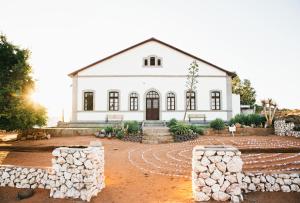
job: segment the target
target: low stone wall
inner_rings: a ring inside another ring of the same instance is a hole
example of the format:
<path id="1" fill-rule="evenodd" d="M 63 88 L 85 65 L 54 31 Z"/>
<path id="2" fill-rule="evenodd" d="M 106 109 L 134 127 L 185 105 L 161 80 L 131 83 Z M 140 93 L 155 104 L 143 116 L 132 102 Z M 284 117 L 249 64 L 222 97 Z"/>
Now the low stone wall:
<path id="1" fill-rule="evenodd" d="M 31 189 L 39 188 L 50 189 L 50 197 L 57 198 L 79 198 L 88 201 L 105 187 L 104 178 L 104 149 L 100 142 L 91 142 L 89 147 L 85 148 L 71 148 L 65 147 L 57 148 L 51 153 L 54 157 L 52 160 L 52 168 L 35 168 L 6 165 L 0 165 L 0 186 L 4 187 L 7 186 L 21 188 L 33 188 Z"/>
<path id="2" fill-rule="evenodd" d="M 300 131 L 294 131 L 293 128 L 295 127 L 294 123 L 290 122 L 292 123 L 286 123 L 285 120 L 278 120 L 274 121 L 274 126 L 275 134 L 281 136 L 287 136 L 300 137 Z"/>
<path id="3" fill-rule="evenodd" d="M 52 169 L 50 168 L 46 169 L 36 168 L 24 167 L 20 167 L 9 165 L 1 165 L 0 168 L 0 186 L 3 187 L 7 186 L 11 187 L 22 188 L 33 188 L 31 189 L 39 188 L 43 188 L 50 189 L 50 182 L 52 179 L 52 174 L 51 176 Z"/>
<path id="4" fill-rule="evenodd" d="M 232 202 L 239 202 L 243 200 L 242 192 L 253 192 L 257 191 L 268 192 L 278 191 L 287 192 L 300 192 L 300 174 L 296 173 L 289 173 L 271 174 L 242 172 L 242 167 L 243 163 L 240 157 L 241 153 L 237 149 L 230 146 L 197 146 L 193 148 L 192 167 L 192 187 L 194 199 L 197 201 L 207 201 L 212 198 L 218 201 L 225 201 L 231 199 Z"/>
<path id="5" fill-rule="evenodd" d="M 71 197 L 74 198 L 81 198 L 79 199 L 90 201 L 91 197 L 96 196 L 104 187 L 104 150 L 102 146 L 91 146 L 87 148 L 66 148 L 64 147 L 55 149 L 52 154 L 56 158 L 52 159 L 54 174 L 56 177 L 56 184 L 51 187 L 50 192 L 50 197 L 59 198 Z"/>
<path id="6" fill-rule="evenodd" d="M 192 172 L 192 186 L 194 198 L 197 201 L 208 201 L 211 197 L 215 200 L 220 201 L 225 201 L 229 199 L 233 201 L 240 201 L 242 198 L 241 189 L 240 185 L 237 180 L 241 178 L 242 172 L 242 167 L 243 163 L 240 157 L 241 153 L 235 148 L 228 146 L 197 146 L 193 149 Z"/>
<path id="7" fill-rule="evenodd" d="M 242 177 L 242 183 L 241 187 L 246 193 L 251 192 L 259 191 L 266 192 L 275 192 L 279 191 L 286 192 L 300 192 L 299 185 L 300 187 L 300 178 L 299 174 L 295 173 L 288 174 L 288 173 L 275 174 L 255 173 L 245 173 Z"/>
<path id="8" fill-rule="evenodd" d="M 271 128 L 261 128 L 243 127 L 244 128 L 238 127 L 240 128 L 236 128 L 236 132 L 233 134 L 236 136 L 254 136 L 252 135 L 259 136 L 266 136 L 274 134 L 274 130 Z M 209 135 L 216 136 L 214 135 L 227 136 L 232 136 L 228 129 L 223 129 L 225 130 L 217 131 L 212 129 L 208 129 L 206 130 L 205 131 L 205 135 Z"/>

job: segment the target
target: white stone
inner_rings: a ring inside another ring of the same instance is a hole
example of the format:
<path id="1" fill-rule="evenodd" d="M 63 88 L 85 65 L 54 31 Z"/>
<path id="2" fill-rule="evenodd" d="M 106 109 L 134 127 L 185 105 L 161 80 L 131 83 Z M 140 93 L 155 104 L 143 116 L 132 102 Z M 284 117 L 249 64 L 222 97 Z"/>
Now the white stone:
<path id="1" fill-rule="evenodd" d="M 295 184 L 293 184 L 289 187 L 291 187 L 291 191 L 293 191 L 298 192 L 299 190 L 299 186 Z"/>
<path id="2" fill-rule="evenodd" d="M 226 163 L 228 163 L 231 159 L 231 157 L 226 155 L 224 157 L 223 155 L 222 161 Z"/>
<path id="3" fill-rule="evenodd" d="M 216 164 L 217 168 L 222 172 L 226 172 L 226 164 L 223 162 L 219 162 L 217 163 Z"/>
<path id="4" fill-rule="evenodd" d="M 290 192 L 291 191 L 289 186 L 283 185 L 282 187 L 281 185 L 281 190 L 284 192 Z"/>
<path id="5" fill-rule="evenodd" d="M 78 158 L 80 158 L 80 154 L 77 150 L 73 155 L 73 157 L 77 159 Z"/>
<path id="6" fill-rule="evenodd" d="M 265 183 L 266 181 L 266 180 L 265 176 L 261 175 L 263 176 L 260 176 L 260 182 Z"/>
<path id="7" fill-rule="evenodd" d="M 281 185 L 284 185 L 284 180 L 283 182 L 282 178 L 277 178 L 275 182 Z"/>
<path id="8" fill-rule="evenodd" d="M 297 178 L 293 179 L 293 181 L 292 182 L 300 186 L 300 178 Z"/>
<path id="9" fill-rule="evenodd" d="M 232 151 L 226 151 L 226 155 L 229 156 L 234 156 L 236 154 Z"/>
<path id="10" fill-rule="evenodd" d="M 203 166 L 207 166 L 211 163 L 210 162 L 208 158 L 204 156 L 201 161 L 201 165 Z"/>
<path id="11" fill-rule="evenodd" d="M 205 182 L 204 179 L 200 178 L 196 179 L 193 180 L 196 186 L 205 186 Z"/>
<path id="12" fill-rule="evenodd" d="M 209 151 L 205 151 L 204 155 L 208 157 L 211 156 L 215 155 L 216 153 L 216 151 L 208 150 Z"/>
<path id="13" fill-rule="evenodd" d="M 222 159 L 222 157 L 220 156 L 212 156 L 208 157 L 211 162 L 214 163 L 220 162 Z"/>
<path id="14" fill-rule="evenodd" d="M 203 192 L 194 192 L 194 197 L 196 201 L 201 201 L 199 202 L 203 201 L 207 201 L 211 198 Z"/>
<path id="15" fill-rule="evenodd" d="M 68 180 L 72 178 L 71 177 L 72 174 L 68 172 L 64 172 L 64 178 Z"/>
<path id="16" fill-rule="evenodd" d="M 252 177 L 252 181 L 255 185 L 256 184 L 260 183 L 260 178 Z"/>
<path id="17" fill-rule="evenodd" d="M 285 185 L 291 185 L 292 181 L 292 180 L 288 178 L 289 179 L 285 179 L 283 180 Z"/>
<path id="18" fill-rule="evenodd" d="M 211 164 L 209 165 L 208 166 L 208 170 L 211 174 L 215 169 L 216 168 L 215 164 Z"/>
<path id="19" fill-rule="evenodd" d="M 248 187 L 248 189 L 252 191 L 256 191 L 256 186 L 252 183 L 250 183 Z"/>
<path id="20" fill-rule="evenodd" d="M 207 193 L 205 194 L 210 194 L 212 190 L 211 187 L 207 186 L 205 186 L 202 188 L 202 192 Z"/>
<path id="21" fill-rule="evenodd" d="M 220 189 L 220 191 L 224 191 L 223 192 L 227 189 L 230 184 L 230 182 L 226 180 L 225 180 L 223 184 Z"/>
<path id="22" fill-rule="evenodd" d="M 218 192 L 220 189 L 220 185 L 218 184 L 213 184 L 215 185 L 211 186 L 211 189 L 213 193 Z"/>
<path id="23" fill-rule="evenodd" d="M 57 148 L 53 150 L 52 155 L 57 157 L 60 156 L 60 150 L 61 149 Z"/>
<path id="24" fill-rule="evenodd" d="M 216 170 L 214 170 L 213 174 L 211 176 L 212 179 L 217 180 L 221 178 L 222 174 L 217 168 Z"/>
<path id="25" fill-rule="evenodd" d="M 217 155 L 223 156 L 224 154 L 225 156 L 225 152 L 223 151 L 217 151 Z"/>
<path id="26" fill-rule="evenodd" d="M 83 165 L 83 163 L 77 159 L 75 159 L 77 158 L 73 159 L 75 165 L 80 166 L 78 165 Z"/>
<path id="27" fill-rule="evenodd" d="M 242 167 L 243 163 L 240 157 L 235 156 L 235 157 L 232 158 L 227 164 L 227 170 L 230 172 L 238 172 L 242 171 Z"/>
<path id="28" fill-rule="evenodd" d="M 209 177 L 210 175 L 210 173 L 201 173 L 200 172 L 199 177 L 205 179 Z"/>
<path id="29" fill-rule="evenodd" d="M 235 175 L 229 175 L 224 177 L 226 178 L 225 179 L 229 181 L 231 183 L 236 183 L 237 181 L 237 179 Z"/>
<path id="30" fill-rule="evenodd" d="M 59 164 L 62 164 L 66 162 L 64 158 L 62 157 L 57 157 L 59 158 L 55 161 Z"/>
<path id="31" fill-rule="evenodd" d="M 226 190 L 226 193 L 228 193 L 232 195 L 241 195 L 241 189 L 239 185 L 240 184 L 234 184 L 230 185 Z"/>
<path id="32" fill-rule="evenodd" d="M 200 165 L 196 167 L 195 168 L 195 172 L 204 172 L 208 170 L 208 168 L 204 166 Z"/>
<path id="33" fill-rule="evenodd" d="M 230 197 L 231 196 L 221 191 L 219 191 L 217 192 L 212 194 L 213 199 L 217 200 L 218 201 L 225 201 L 229 199 Z"/>
<path id="34" fill-rule="evenodd" d="M 211 186 L 215 184 L 216 182 L 216 181 L 210 178 L 206 178 L 208 179 L 205 179 L 205 183 L 209 186 Z"/>
<path id="35" fill-rule="evenodd" d="M 84 162 L 84 166 L 88 169 L 92 169 L 93 167 L 93 165 L 91 161 L 92 160 L 88 160 Z"/>
<path id="36" fill-rule="evenodd" d="M 266 178 L 269 183 L 274 184 L 275 182 L 275 178 L 269 175 L 267 175 Z"/>

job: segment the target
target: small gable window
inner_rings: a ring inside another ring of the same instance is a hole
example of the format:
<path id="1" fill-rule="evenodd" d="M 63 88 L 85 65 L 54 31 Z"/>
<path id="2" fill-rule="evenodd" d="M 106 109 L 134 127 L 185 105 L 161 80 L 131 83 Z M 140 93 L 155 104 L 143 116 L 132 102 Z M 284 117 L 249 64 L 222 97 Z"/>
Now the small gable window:
<path id="1" fill-rule="evenodd" d="M 149 56 L 143 59 L 143 66 L 146 67 L 161 67 L 162 65 L 162 59 L 160 57 L 154 56 Z"/>
<path id="2" fill-rule="evenodd" d="M 150 57 L 150 66 L 155 66 L 155 57 Z"/>

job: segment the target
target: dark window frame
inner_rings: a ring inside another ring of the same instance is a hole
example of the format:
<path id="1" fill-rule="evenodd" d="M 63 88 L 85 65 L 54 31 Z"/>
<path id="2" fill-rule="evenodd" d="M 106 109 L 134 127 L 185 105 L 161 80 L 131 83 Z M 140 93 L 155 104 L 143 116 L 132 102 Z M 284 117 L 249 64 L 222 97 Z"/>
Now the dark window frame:
<path id="1" fill-rule="evenodd" d="M 211 109 L 214 110 L 221 110 L 221 92 L 219 91 L 211 91 Z"/>
<path id="2" fill-rule="evenodd" d="M 119 95 L 120 95 L 118 91 L 110 91 L 109 94 L 108 102 L 109 104 L 109 111 L 119 111 L 119 100 L 120 102 Z"/>
<path id="3" fill-rule="evenodd" d="M 176 98 L 175 93 L 171 92 L 170 91 L 167 95 L 167 109 L 168 111 L 172 111 L 176 110 Z"/>
<path id="4" fill-rule="evenodd" d="M 138 105 L 139 107 L 138 102 L 138 94 L 136 93 L 131 93 L 130 96 L 129 103 L 130 109 L 129 107 L 130 111 L 138 111 Z"/>
<path id="5" fill-rule="evenodd" d="M 94 109 L 94 92 L 90 91 L 85 91 L 84 94 L 84 111 L 93 111 Z"/>
<path id="6" fill-rule="evenodd" d="M 150 60 L 150 61 L 149 65 L 152 66 L 156 66 L 156 57 L 155 56 L 151 56 L 149 60 Z"/>
<path id="7" fill-rule="evenodd" d="M 186 94 L 186 98 L 187 110 L 196 110 L 196 95 L 195 91 L 187 91 Z M 189 96 L 190 95 L 192 96 Z"/>

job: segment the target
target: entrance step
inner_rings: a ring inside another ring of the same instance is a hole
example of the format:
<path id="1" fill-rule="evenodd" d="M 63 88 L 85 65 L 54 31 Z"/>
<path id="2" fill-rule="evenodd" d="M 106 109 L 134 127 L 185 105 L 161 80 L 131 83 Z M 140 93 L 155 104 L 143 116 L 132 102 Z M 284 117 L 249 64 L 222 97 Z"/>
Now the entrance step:
<path id="1" fill-rule="evenodd" d="M 166 126 L 166 122 L 164 121 L 144 121 L 143 124 L 144 127 L 165 127 Z"/>
<path id="2" fill-rule="evenodd" d="M 170 134 L 169 129 L 168 127 L 157 127 L 151 126 L 153 127 L 143 127 L 143 138 L 142 143 L 153 144 L 165 143 L 169 143 L 174 141 L 173 136 Z"/>

